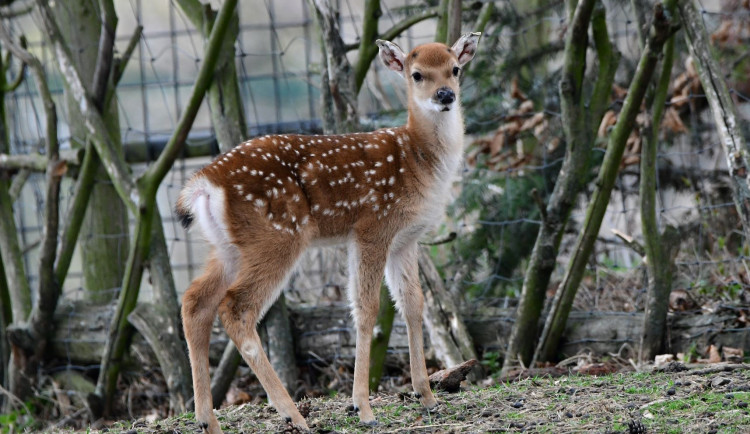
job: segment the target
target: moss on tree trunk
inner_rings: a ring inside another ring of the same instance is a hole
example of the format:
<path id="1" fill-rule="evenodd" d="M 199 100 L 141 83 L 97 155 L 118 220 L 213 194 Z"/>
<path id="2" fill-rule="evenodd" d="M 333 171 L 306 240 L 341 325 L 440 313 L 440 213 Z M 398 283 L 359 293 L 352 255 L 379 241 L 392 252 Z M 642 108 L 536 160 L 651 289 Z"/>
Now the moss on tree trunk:
<path id="1" fill-rule="evenodd" d="M 112 185 L 104 168 L 100 165 L 96 172 L 94 184 L 79 237 L 79 243 L 83 268 L 83 286 L 88 299 L 103 303 L 112 302 L 121 284 L 129 248 L 128 221 L 127 209 Z M 65 42 L 72 49 L 74 65 L 86 83 L 93 87 L 100 49 L 99 45 L 90 42 L 100 40 L 103 29 L 99 3 L 83 0 L 72 0 L 63 3 L 57 2 L 51 7 Z M 119 116 L 116 98 L 103 98 L 100 112 L 117 152 L 122 156 Z M 70 128 L 73 138 L 82 139 L 89 136 L 78 108 L 80 102 L 70 92 L 66 83 L 65 97 L 68 108 Z M 112 89 L 105 88 L 104 92 L 111 95 Z M 110 51 L 113 47 L 101 47 Z M 107 79 L 106 86 L 112 86 Z M 93 95 L 94 89 L 87 89 Z M 81 141 L 73 140 L 74 144 Z"/>

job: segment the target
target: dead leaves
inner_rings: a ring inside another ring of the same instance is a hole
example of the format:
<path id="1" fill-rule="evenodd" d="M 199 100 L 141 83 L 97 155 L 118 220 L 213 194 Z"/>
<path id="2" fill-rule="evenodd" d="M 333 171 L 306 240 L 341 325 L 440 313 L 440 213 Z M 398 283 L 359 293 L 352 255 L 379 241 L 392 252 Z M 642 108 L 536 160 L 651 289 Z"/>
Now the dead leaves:
<path id="1" fill-rule="evenodd" d="M 548 152 L 556 149 L 559 144 L 559 139 L 555 137 L 550 139 L 548 134 L 549 124 L 546 114 L 542 111 L 535 111 L 534 103 L 518 88 L 518 80 L 514 79 L 511 84 L 510 96 L 519 102 L 518 107 L 508 113 L 501 124 L 491 136 L 478 139 L 474 143 L 467 156 L 467 163 L 475 167 L 481 155 L 486 155 L 486 163 L 489 168 L 498 171 L 503 171 L 520 167 L 531 161 L 531 154 L 535 147 L 524 142 L 535 139 L 537 143 L 546 143 Z"/>
<path id="2" fill-rule="evenodd" d="M 750 12 L 750 0 L 735 1 L 724 2 L 722 9 L 722 20 L 717 29 L 712 33 L 710 37 L 712 44 L 722 47 L 735 46 L 742 44 L 750 35 L 750 21 L 746 19 L 738 19 L 737 16 Z"/>
<path id="3" fill-rule="evenodd" d="M 538 159 L 533 156 L 541 151 L 554 152 L 563 141 L 561 129 L 550 129 L 550 116 L 547 112 L 535 110 L 534 104 L 518 86 L 518 80 L 514 79 L 510 85 L 509 96 L 518 102 L 518 106 L 507 114 L 494 132 L 475 141 L 467 156 L 467 163 L 474 167 L 482 160 L 490 170 L 505 171 L 522 168 Z M 690 101 L 690 95 L 700 92 L 700 82 L 692 62 L 686 62 L 686 71 L 676 77 L 673 83 L 673 95 L 665 109 L 660 129 L 663 133 L 680 134 L 688 131 L 680 116 L 679 109 Z M 635 128 L 627 139 L 625 151 L 620 168 L 639 164 L 642 141 L 639 128 Z M 598 142 L 606 144 L 606 140 L 617 122 L 619 111 L 610 108 L 604 114 L 597 130 Z M 628 89 L 612 84 L 612 98 L 616 101 L 623 101 L 627 95 Z M 644 111 L 638 115 L 637 124 L 641 127 L 648 125 L 651 115 Z"/>
<path id="4" fill-rule="evenodd" d="M 672 96 L 668 102 L 668 106 L 664 118 L 677 116 L 679 118 L 678 112 L 693 102 L 693 95 L 701 95 L 703 91 L 701 85 L 699 77 L 694 65 L 692 55 L 685 60 L 684 71 L 675 77 L 672 83 Z M 681 126 L 684 128 L 684 124 Z"/>

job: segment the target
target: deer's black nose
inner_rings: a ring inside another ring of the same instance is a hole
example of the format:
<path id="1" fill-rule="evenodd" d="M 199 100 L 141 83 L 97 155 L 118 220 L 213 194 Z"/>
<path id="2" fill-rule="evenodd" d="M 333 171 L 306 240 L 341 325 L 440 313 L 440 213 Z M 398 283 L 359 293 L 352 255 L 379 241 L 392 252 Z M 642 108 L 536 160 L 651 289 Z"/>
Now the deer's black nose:
<path id="1" fill-rule="evenodd" d="M 455 99 L 455 93 L 450 88 L 444 87 L 438 90 L 436 94 L 437 100 L 442 104 L 451 104 Z"/>

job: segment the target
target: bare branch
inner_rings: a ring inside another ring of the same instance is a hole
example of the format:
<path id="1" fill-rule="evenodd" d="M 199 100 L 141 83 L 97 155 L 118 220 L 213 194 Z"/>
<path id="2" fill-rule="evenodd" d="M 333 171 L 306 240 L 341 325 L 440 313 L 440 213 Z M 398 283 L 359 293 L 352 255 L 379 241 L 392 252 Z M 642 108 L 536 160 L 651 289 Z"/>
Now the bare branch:
<path id="1" fill-rule="evenodd" d="M 608 32 L 606 21 L 606 12 L 603 6 L 599 6 L 594 9 L 591 25 L 593 37 L 599 63 L 599 68 L 596 81 L 589 106 L 590 110 L 588 120 L 588 129 L 593 134 L 600 122 L 609 99 L 615 75 L 621 56 L 618 50 L 611 42 Z"/>
<path id="2" fill-rule="evenodd" d="M 607 207 L 620 165 L 626 141 L 634 126 L 635 120 L 655 69 L 664 44 L 673 32 L 672 24 L 665 13 L 661 2 L 654 5 L 654 18 L 646 48 L 642 54 L 635 75 L 631 84 L 617 123 L 611 133 L 602 164 L 595 185 L 595 189 L 588 206 L 583 224 L 562 282 L 554 298 L 532 362 L 550 360 L 556 351 L 576 293 L 592 251 Z"/>
<path id="3" fill-rule="evenodd" d="M 5 92 L 12 92 L 16 90 L 24 80 L 27 65 L 26 62 L 21 61 L 21 67 L 14 79 L 10 80 L 10 82 L 6 84 L 5 88 L 2 90 Z M 7 57 L 3 63 L 3 67 L 7 70 L 11 69 L 10 68 L 10 56 L 11 52 L 8 50 Z M 23 34 L 20 38 L 19 43 L 21 48 L 26 49 L 26 40 Z M 0 73 L 4 73 L 7 71 L 0 70 Z"/>
<path id="4" fill-rule="evenodd" d="M 92 143 L 89 141 L 86 146 L 83 160 L 75 186 L 70 206 L 67 213 L 61 237 L 61 244 L 55 267 L 55 274 L 58 282 L 64 282 L 72 259 L 75 247 L 94 185 L 94 179 L 96 171 L 99 166 L 99 160 Z"/>
<path id="5" fill-rule="evenodd" d="M 84 83 L 73 61 L 69 48 L 63 41 L 59 28 L 54 18 L 49 5 L 45 0 L 37 0 L 45 29 L 54 46 L 55 56 L 61 73 L 69 85 L 73 100 L 78 101 L 78 108 L 84 119 L 83 123 L 89 133 L 104 167 L 120 197 L 131 212 L 136 213 L 136 205 L 139 201 L 139 194 L 136 189 L 128 167 L 119 154 L 100 113 L 96 110 L 97 106 L 88 92 Z"/>
<path id="6" fill-rule="evenodd" d="M 121 57 L 116 59 L 114 69 L 112 82 L 115 84 L 119 83 L 130 59 L 141 38 L 144 26 L 138 25 L 130 39 L 126 48 Z"/>
<path id="7" fill-rule="evenodd" d="M 5 19 L 12 19 L 28 14 L 33 11 L 34 5 L 33 3 L 29 3 L 16 10 L 8 9 L 3 10 L 0 13 L 0 18 Z"/>
<path id="8" fill-rule="evenodd" d="M 49 158 L 45 155 L 37 153 L 31 153 L 29 154 L 18 154 L 12 155 L 4 154 L 0 154 L 0 170 L 28 170 L 34 172 L 43 172 L 47 169 Z M 71 150 L 64 150 L 60 152 L 59 159 L 69 166 L 80 166 L 83 156 L 83 149 L 73 149 Z"/>
<path id="9" fill-rule="evenodd" d="M 98 54 L 93 79 L 92 90 L 91 88 L 92 97 L 100 112 L 103 106 L 112 69 L 114 56 L 113 51 L 115 34 L 118 21 L 112 0 L 99 0 L 101 27 Z"/>
<path id="10" fill-rule="evenodd" d="M 438 7 L 431 7 L 433 8 L 428 8 L 417 14 L 412 15 L 396 23 L 390 28 L 385 31 L 381 34 L 380 39 L 391 41 L 401 35 L 402 33 L 421 21 L 436 17 L 438 13 Z"/>
<path id="11" fill-rule="evenodd" d="M 30 176 L 32 172 L 26 169 L 21 169 L 14 177 L 9 189 L 8 188 L 8 193 L 12 202 L 15 202 L 18 198 L 23 187 Z"/>
<path id="12" fill-rule="evenodd" d="M 9 33 L 6 26 L 0 26 L 0 38 L 14 55 L 30 67 L 34 76 L 44 105 L 46 120 L 46 141 L 47 155 L 51 156 L 57 153 L 58 142 L 57 137 L 57 120 L 55 106 L 49 89 L 41 62 L 20 45 L 15 42 Z"/>
<path id="13" fill-rule="evenodd" d="M 224 42 L 223 37 L 233 17 L 237 0 L 227 0 L 222 7 L 215 21 L 205 49 L 205 56 L 192 90 L 190 99 L 184 110 L 175 130 L 165 148 L 156 161 L 139 180 L 139 183 L 148 185 L 147 190 L 148 197 L 155 196 L 158 185 L 171 168 L 184 147 L 185 141 L 202 102 L 207 89 L 211 83 L 215 66 L 219 57 L 222 45 Z"/>

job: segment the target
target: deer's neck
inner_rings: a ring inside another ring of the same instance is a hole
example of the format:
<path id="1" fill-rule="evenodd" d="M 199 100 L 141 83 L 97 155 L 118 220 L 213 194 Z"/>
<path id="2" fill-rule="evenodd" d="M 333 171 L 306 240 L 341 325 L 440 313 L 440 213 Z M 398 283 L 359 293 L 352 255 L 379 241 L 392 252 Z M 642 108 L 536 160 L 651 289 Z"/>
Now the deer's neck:
<path id="1" fill-rule="evenodd" d="M 406 127 L 414 137 L 413 146 L 418 147 L 420 151 L 432 156 L 437 163 L 437 168 L 439 177 L 453 176 L 458 168 L 463 152 L 463 146 L 464 126 L 461 108 L 457 103 L 449 112 L 442 112 L 429 111 L 418 108 L 410 107 Z"/>

